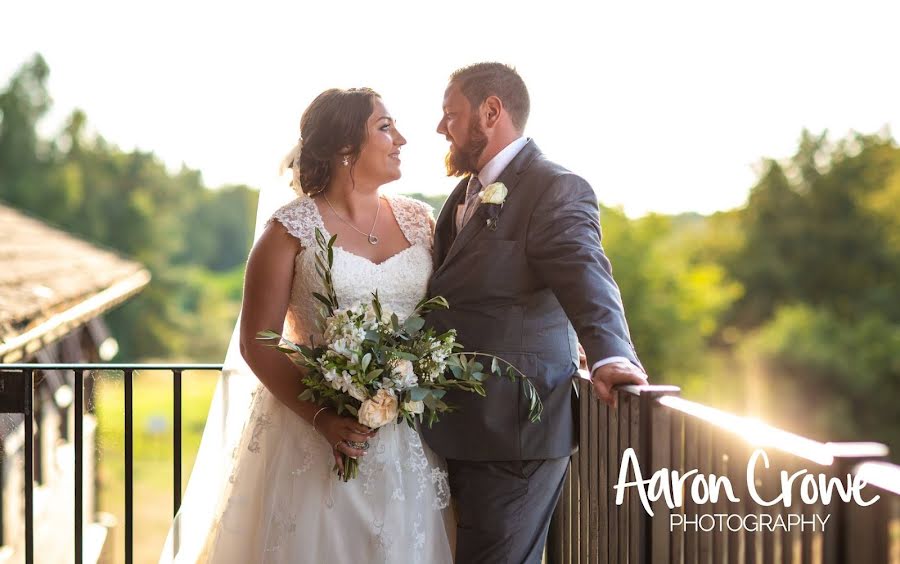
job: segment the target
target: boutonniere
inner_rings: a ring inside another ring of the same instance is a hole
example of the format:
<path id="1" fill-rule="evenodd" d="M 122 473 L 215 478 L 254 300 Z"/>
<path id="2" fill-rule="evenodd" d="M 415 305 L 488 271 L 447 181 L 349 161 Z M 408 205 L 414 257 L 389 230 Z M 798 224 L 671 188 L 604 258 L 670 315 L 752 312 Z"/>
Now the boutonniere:
<path id="1" fill-rule="evenodd" d="M 496 230 L 500 212 L 508 194 L 508 190 L 502 182 L 494 182 L 485 187 L 479 194 L 481 204 L 485 207 L 488 217 L 486 223 L 491 232 Z"/>

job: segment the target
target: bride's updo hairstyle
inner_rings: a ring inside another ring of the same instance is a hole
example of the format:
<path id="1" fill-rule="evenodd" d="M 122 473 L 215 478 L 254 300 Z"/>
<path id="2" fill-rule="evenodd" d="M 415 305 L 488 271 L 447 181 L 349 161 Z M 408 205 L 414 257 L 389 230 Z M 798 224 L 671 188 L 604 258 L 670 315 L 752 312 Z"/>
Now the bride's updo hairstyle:
<path id="1" fill-rule="evenodd" d="M 314 195 L 324 191 L 331 180 L 335 160 L 340 161 L 346 156 L 351 166 L 356 162 L 362 146 L 367 137 L 367 122 L 374 108 L 373 99 L 380 96 L 373 90 L 368 88 L 339 89 L 335 88 L 321 92 L 302 114 L 300 126 L 301 138 L 282 163 L 282 169 L 291 168 L 293 175 L 291 186 L 298 195 Z"/>

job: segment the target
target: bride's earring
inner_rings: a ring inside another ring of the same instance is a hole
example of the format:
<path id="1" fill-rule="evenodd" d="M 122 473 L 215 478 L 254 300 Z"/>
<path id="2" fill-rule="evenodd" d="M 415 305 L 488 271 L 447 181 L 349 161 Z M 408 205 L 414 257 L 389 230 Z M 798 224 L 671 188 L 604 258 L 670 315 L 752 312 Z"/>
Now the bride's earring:
<path id="1" fill-rule="evenodd" d="M 346 154 L 342 159 L 342 163 L 345 167 L 349 165 L 349 158 Z"/>

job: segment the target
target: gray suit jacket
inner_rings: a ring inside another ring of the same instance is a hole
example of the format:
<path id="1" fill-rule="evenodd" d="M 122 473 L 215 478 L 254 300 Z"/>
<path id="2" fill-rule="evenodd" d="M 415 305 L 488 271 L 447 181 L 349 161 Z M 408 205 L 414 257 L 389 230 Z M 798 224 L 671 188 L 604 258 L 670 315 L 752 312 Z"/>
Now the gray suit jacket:
<path id="1" fill-rule="evenodd" d="M 487 206 L 483 205 L 457 235 L 453 216 L 465 193 L 467 179 L 462 180 L 448 199 L 437 221 L 434 248 L 435 267 L 428 293 L 447 298 L 451 309 L 430 312 L 426 322 L 440 332 L 454 327 L 465 349 L 499 355 L 533 379 L 544 404 L 544 413 L 539 424 L 528 421 L 528 403 L 519 384 L 491 376 L 486 383 L 487 398 L 465 393 L 448 393 L 444 400 L 460 407 L 458 412 L 444 415 L 431 429 L 423 428 L 423 435 L 433 450 L 448 459 L 491 461 L 555 458 L 571 455 L 577 444 L 576 408 L 571 377 L 577 372 L 577 341 L 582 342 L 590 363 L 611 356 L 624 356 L 640 366 L 630 338 L 623 311 L 620 293 L 601 245 L 598 201 L 589 183 L 546 158 L 531 139 L 499 177 L 509 191 L 494 232 L 486 226 Z"/>

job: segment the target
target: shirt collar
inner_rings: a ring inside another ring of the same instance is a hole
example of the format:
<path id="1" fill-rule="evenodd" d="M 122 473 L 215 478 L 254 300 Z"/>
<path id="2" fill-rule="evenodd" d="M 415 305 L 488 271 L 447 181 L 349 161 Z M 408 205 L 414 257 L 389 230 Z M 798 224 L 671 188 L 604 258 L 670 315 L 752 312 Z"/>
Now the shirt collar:
<path id="1" fill-rule="evenodd" d="M 478 174 L 478 178 L 482 186 L 486 187 L 497 180 L 500 175 L 525 146 L 529 140 L 527 137 L 522 136 L 513 141 L 504 148 L 487 163 Z"/>

